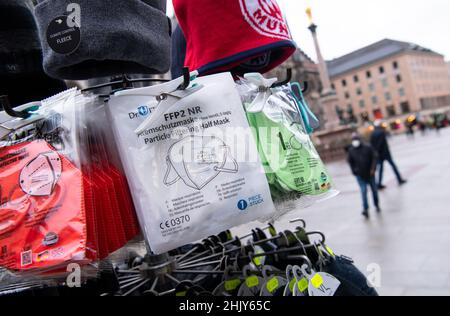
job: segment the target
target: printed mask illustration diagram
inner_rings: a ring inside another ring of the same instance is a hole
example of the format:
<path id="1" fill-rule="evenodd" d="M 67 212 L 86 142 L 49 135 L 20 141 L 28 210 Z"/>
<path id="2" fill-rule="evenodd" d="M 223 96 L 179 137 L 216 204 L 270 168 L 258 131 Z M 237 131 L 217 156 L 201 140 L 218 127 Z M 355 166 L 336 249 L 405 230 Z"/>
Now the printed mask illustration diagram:
<path id="1" fill-rule="evenodd" d="M 21 189 L 27 196 L 42 197 L 46 197 L 52 195 L 57 183 L 61 176 L 62 172 L 62 162 L 57 152 L 47 152 L 39 155 L 28 163 L 20 172 L 19 185 Z M 17 201 L 14 202 L 18 204 L 18 209 L 1 209 L 4 216 L 0 216 L 0 235 L 13 231 L 22 222 L 32 206 L 31 201 L 24 196 L 20 203 Z"/>
<path id="2" fill-rule="evenodd" d="M 20 187 L 25 193 L 31 196 L 50 196 L 53 192 L 57 183 L 61 176 L 62 172 L 62 162 L 57 152 L 49 152 L 41 154 L 27 164 L 22 170 L 20 176 Z"/>
<path id="3" fill-rule="evenodd" d="M 181 180 L 189 187 L 200 190 L 207 185 L 222 173 L 237 173 L 239 167 L 236 161 L 232 156 L 230 152 L 230 148 L 220 139 L 216 137 L 206 136 L 189 136 L 172 145 L 169 150 L 168 155 L 166 160 L 168 168 L 164 180 L 165 185 L 170 186 Z"/>

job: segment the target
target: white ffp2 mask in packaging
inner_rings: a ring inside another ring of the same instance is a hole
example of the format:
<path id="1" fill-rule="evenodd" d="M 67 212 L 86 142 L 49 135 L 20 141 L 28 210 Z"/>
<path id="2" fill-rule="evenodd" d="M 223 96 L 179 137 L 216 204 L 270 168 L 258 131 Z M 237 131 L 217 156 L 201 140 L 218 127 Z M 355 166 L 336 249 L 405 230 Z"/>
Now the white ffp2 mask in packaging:
<path id="1" fill-rule="evenodd" d="M 141 225 L 152 252 L 159 254 L 255 220 L 267 217 L 275 212 L 268 185 L 253 137 L 238 93 L 231 75 L 226 73 L 196 79 L 186 91 L 176 90 L 182 79 L 161 85 L 119 92 L 109 100 L 108 110 Z"/>

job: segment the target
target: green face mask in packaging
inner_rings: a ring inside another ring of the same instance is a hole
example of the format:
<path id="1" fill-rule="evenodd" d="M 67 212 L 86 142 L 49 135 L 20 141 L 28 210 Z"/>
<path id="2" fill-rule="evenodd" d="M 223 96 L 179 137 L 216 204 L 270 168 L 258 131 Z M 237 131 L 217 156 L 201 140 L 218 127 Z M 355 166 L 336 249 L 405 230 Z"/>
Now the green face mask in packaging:
<path id="1" fill-rule="evenodd" d="M 238 90 L 240 91 L 249 124 L 252 128 L 261 161 L 262 161 L 273 199 L 277 207 L 283 213 L 294 208 L 301 208 L 336 195 L 338 193 L 333 188 L 331 177 L 328 173 L 305 128 L 305 123 L 300 112 L 294 96 L 289 86 L 273 89 L 269 87 L 273 81 L 265 79 L 256 74 L 251 74 L 241 81 Z M 288 209 L 284 209 L 287 201 L 289 205 Z"/>
<path id="2" fill-rule="evenodd" d="M 326 170 L 309 137 L 298 137 L 302 132 L 299 126 L 293 125 L 288 127 L 283 124 L 276 123 L 266 116 L 262 111 L 258 113 L 246 113 L 258 144 L 258 150 L 262 161 L 266 171 L 266 175 L 271 186 L 277 186 L 277 192 L 280 188 L 285 192 L 290 192 L 294 191 L 306 195 L 316 195 L 326 193 L 331 187 L 331 180 Z"/>

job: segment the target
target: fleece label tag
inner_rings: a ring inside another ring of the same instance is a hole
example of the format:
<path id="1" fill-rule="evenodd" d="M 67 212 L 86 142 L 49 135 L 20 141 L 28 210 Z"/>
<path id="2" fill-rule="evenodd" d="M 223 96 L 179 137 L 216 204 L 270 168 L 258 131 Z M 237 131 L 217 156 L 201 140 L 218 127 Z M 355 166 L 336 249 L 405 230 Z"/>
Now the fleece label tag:
<path id="1" fill-rule="evenodd" d="M 71 20 L 70 16 L 66 16 L 62 15 L 52 20 L 49 25 L 46 33 L 48 45 L 49 45 L 51 49 L 57 53 L 66 55 L 72 53 L 77 50 L 80 44 L 81 40 L 81 33 L 79 25 L 73 20 Z"/>

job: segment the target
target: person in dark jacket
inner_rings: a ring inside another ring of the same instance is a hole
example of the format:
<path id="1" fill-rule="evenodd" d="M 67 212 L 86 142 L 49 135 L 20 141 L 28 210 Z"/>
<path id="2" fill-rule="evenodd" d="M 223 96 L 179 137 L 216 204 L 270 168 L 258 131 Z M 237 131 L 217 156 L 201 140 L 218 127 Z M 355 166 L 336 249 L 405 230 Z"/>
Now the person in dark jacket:
<path id="1" fill-rule="evenodd" d="M 379 169 L 378 188 L 381 190 L 386 188 L 383 184 L 383 180 L 384 162 L 387 161 L 391 166 L 396 176 L 399 185 L 403 185 L 407 181 L 403 179 L 392 157 L 387 139 L 387 135 L 386 132 L 382 126 L 380 121 L 376 121 L 374 125 L 375 125 L 375 129 L 371 136 L 370 142 L 372 146 L 378 154 L 378 165 Z"/>
<path id="2" fill-rule="evenodd" d="M 368 185 L 371 189 L 375 206 L 378 213 L 382 212 L 379 205 L 379 200 L 378 191 L 375 178 L 375 175 L 377 163 L 377 154 L 371 146 L 363 143 L 358 134 L 353 136 L 352 144 L 348 150 L 348 159 L 352 172 L 356 177 L 361 190 L 363 205 L 363 217 L 369 218 Z"/>

